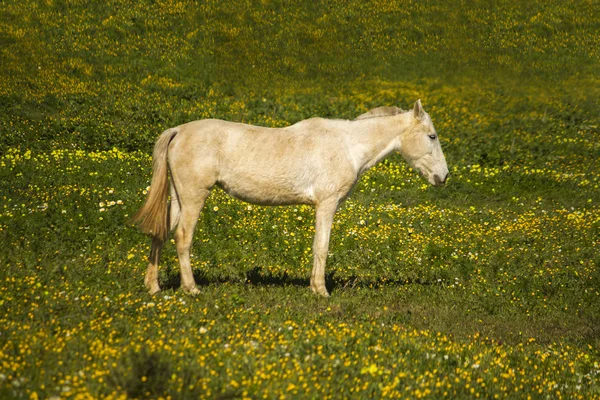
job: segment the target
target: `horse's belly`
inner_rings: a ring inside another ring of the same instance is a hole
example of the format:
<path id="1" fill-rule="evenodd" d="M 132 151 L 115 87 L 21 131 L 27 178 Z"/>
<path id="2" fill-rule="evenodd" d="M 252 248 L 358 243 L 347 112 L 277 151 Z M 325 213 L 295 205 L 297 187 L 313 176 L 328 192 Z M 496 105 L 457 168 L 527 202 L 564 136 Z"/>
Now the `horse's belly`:
<path id="1" fill-rule="evenodd" d="M 311 185 L 303 185 L 283 179 L 279 179 L 275 177 L 259 177 L 240 174 L 240 175 L 226 179 L 220 179 L 216 184 L 230 195 L 241 200 L 251 203 L 263 205 L 314 204 L 314 191 Z"/>

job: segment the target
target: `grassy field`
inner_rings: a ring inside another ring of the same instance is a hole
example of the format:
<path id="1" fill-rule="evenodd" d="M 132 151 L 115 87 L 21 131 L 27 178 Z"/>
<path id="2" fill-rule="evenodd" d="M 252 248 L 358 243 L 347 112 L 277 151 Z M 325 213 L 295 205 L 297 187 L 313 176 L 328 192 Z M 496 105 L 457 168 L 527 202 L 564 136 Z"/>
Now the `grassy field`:
<path id="1" fill-rule="evenodd" d="M 600 5 L 592 1 L 344 1 L 286 2 L 237 0 L 196 3 L 184 1 L 110 1 L 104 2 L 11 0 L 0 2 L 0 372 L 0 398 L 434 398 L 600 398 Z M 352 118 L 378 105 L 409 107 L 419 98 L 437 126 L 451 174 L 447 187 L 432 188 L 396 154 L 366 173 L 336 217 L 326 272 L 331 298 L 318 298 L 308 289 L 314 216 L 311 206 L 259 207 L 234 200 L 219 190 L 213 191 L 196 230 L 191 264 L 202 295 L 188 298 L 179 288 L 178 264 L 173 244 L 166 247 L 160 272 L 161 293 L 151 298 L 142 286 L 150 240 L 128 222 L 141 205 L 150 181 L 152 144 L 162 130 L 197 118 L 219 118 L 268 126 L 285 126 L 309 117 Z"/>

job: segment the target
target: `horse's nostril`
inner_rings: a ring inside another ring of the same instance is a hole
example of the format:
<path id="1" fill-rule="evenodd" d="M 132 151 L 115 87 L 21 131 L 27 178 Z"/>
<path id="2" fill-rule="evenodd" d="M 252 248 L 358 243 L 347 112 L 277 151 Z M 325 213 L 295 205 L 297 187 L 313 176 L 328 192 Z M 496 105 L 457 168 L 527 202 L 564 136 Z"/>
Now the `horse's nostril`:
<path id="1" fill-rule="evenodd" d="M 449 173 L 447 173 L 444 178 L 442 182 L 442 184 L 445 184 L 449 175 Z"/>
<path id="2" fill-rule="evenodd" d="M 444 185 L 447 179 L 448 175 L 447 173 L 442 180 L 439 175 L 436 174 L 433 176 L 435 184 L 439 186 L 442 185 Z"/>

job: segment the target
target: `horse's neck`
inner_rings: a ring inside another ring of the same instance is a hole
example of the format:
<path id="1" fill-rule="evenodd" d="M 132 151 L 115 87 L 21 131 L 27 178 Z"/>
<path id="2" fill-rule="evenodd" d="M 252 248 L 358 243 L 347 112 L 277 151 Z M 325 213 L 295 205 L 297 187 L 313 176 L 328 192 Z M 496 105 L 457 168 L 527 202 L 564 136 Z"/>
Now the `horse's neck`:
<path id="1" fill-rule="evenodd" d="M 400 150 L 400 133 L 405 127 L 405 121 L 399 116 L 389 117 L 373 118 L 365 121 L 354 131 L 350 134 L 347 142 L 351 158 L 354 165 L 359 174 L 364 172 L 380 161 L 392 152 Z"/>

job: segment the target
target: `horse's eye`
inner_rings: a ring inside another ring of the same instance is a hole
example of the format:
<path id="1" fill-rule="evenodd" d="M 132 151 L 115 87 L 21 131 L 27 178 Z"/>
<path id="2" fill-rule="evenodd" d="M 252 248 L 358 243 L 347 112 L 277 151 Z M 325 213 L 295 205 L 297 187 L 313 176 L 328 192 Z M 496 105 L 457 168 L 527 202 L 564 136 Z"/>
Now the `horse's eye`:
<path id="1" fill-rule="evenodd" d="M 433 135 L 429 135 L 429 137 L 431 140 L 435 140 L 437 136 L 434 134 Z"/>

